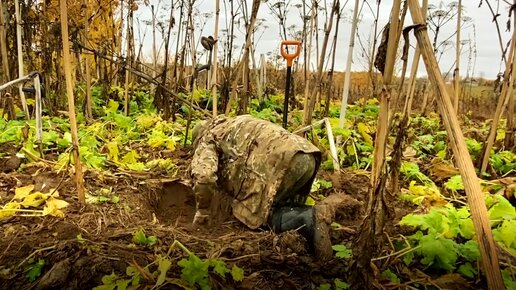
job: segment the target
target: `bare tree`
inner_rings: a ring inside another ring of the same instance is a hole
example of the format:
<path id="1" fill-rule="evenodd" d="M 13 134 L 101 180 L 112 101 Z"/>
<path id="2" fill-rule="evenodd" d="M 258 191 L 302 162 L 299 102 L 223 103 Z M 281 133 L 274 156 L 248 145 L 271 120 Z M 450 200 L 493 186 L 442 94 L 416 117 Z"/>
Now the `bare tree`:
<path id="1" fill-rule="evenodd" d="M 326 51 L 329 38 L 333 26 L 334 14 L 336 18 L 339 11 L 339 2 L 338 0 L 333 3 L 332 9 L 326 24 L 325 25 L 325 33 L 319 57 L 318 67 L 316 77 L 316 85 L 313 89 L 308 106 L 304 108 L 305 115 L 304 116 L 304 124 L 309 125 L 311 121 L 316 99 L 321 92 L 321 87 L 323 79 L 323 68 L 325 61 Z"/>
<path id="2" fill-rule="evenodd" d="M 355 4 L 353 12 L 352 25 L 350 35 L 350 39 L 347 58 L 346 67 L 345 81 L 344 83 L 342 101 L 341 105 L 340 114 L 339 127 L 342 128 L 344 127 L 346 111 L 349 92 L 349 87 L 351 75 L 351 65 L 353 57 L 353 53 L 355 42 L 355 38 L 357 26 L 358 19 L 359 1 L 355 0 Z"/>

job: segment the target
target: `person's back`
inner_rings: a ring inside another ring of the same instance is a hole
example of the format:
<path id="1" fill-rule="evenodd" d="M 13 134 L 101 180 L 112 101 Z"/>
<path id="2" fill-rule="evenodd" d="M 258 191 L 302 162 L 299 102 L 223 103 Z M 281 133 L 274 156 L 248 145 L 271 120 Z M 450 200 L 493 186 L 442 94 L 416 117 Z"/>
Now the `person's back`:
<path id="1" fill-rule="evenodd" d="M 308 181 L 305 187 L 300 189 L 296 195 L 303 203 L 308 194 L 320 162 L 321 154 L 319 150 L 307 140 L 289 132 L 276 124 L 246 115 L 242 115 L 234 118 L 221 117 L 212 121 L 209 127 L 200 139 L 196 150 L 208 144 L 214 144 L 218 153 L 217 176 L 217 183 L 220 188 L 234 197 L 233 208 L 235 217 L 253 229 L 263 225 L 267 219 L 268 211 L 295 154 L 300 152 L 314 155 L 315 165 L 313 174 Z M 192 173 L 197 167 L 205 169 L 206 159 L 193 157 L 192 164 Z"/>

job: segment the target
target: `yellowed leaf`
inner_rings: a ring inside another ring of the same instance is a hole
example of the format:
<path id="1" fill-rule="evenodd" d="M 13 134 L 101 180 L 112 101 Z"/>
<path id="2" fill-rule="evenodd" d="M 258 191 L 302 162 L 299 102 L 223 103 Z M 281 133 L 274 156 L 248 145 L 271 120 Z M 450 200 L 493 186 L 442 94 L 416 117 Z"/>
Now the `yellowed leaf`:
<path id="1" fill-rule="evenodd" d="M 312 197 L 308 196 L 305 202 L 305 205 L 314 206 L 316 202 L 315 201 Z"/>
<path id="2" fill-rule="evenodd" d="M 369 145 L 373 145 L 373 140 L 371 136 L 368 133 L 371 131 L 369 127 L 363 123 L 358 123 L 357 126 L 357 130 L 363 138 L 365 143 Z"/>
<path id="3" fill-rule="evenodd" d="M 168 140 L 167 143 L 167 149 L 172 150 L 170 151 L 175 151 L 176 146 L 175 148 L 175 146 L 176 144 L 174 140 Z"/>
<path id="4" fill-rule="evenodd" d="M 44 216 L 49 215 L 59 217 L 61 218 L 64 217 L 64 213 L 60 210 L 59 209 L 45 206 L 43 210 L 43 214 Z"/>
<path id="5" fill-rule="evenodd" d="M 25 207 L 38 207 L 42 205 L 47 200 L 49 196 L 48 194 L 44 194 L 40 192 L 36 192 L 31 194 L 30 194 L 24 198 L 22 202 L 20 203 Z"/>
<path id="6" fill-rule="evenodd" d="M 20 204 L 17 202 L 9 202 L 3 206 L 1 210 L 0 208 L 0 219 L 6 218 L 12 216 L 14 216 L 16 212 L 12 210 L 14 209 L 18 209 L 20 208 Z"/>
<path id="7" fill-rule="evenodd" d="M 59 191 L 57 189 L 53 188 L 52 188 L 47 192 L 49 193 L 51 197 L 59 197 Z"/>
<path id="8" fill-rule="evenodd" d="M 50 197 L 46 202 L 43 211 L 43 215 L 50 215 L 58 217 L 64 217 L 64 214 L 60 209 L 67 207 L 69 203 L 63 200 L 52 197 Z"/>
<path id="9" fill-rule="evenodd" d="M 15 195 L 14 199 L 21 200 L 28 196 L 33 189 L 34 189 L 34 185 L 26 185 L 28 186 L 20 187 L 15 189 Z"/>
<path id="10" fill-rule="evenodd" d="M 55 198 L 54 197 L 50 197 L 46 202 L 46 206 L 53 207 L 58 208 L 56 209 L 61 209 L 66 207 L 70 204 L 64 200 Z"/>

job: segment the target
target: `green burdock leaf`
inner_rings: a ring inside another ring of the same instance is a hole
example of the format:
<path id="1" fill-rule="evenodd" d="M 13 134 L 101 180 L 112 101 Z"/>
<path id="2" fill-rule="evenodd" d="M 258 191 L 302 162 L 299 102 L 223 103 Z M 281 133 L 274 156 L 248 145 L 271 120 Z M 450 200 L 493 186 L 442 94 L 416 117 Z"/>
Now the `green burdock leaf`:
<path id="1" fill-rule="evenodd" d="M 39 259 L 38 262 L 35 263 L 30 265 L 28 269 L 26 276 L 30 282 L 34 282 L 37 278 L 41 276 L 43 267 L 44 267 L 45 263 L 46 262 L 42 259 Z"/>
<path id="2" fill-rule="evenodd" d="M 188 259 L 183 259 L 178 262 L 178 265 L 182 268 L 181 273 L 181 278 L 187 282 L 191 286 L 195 286 L 195 283 L 202 287 L 200 289 L 205 289 L 209 288 L 208 274 L 209 264 L 207 261 L 202 261 L 198 256 L 191 254 Z"/>
<path id="3" fill-rule="evenodd" d="M 504 282 L 505 285 L 508 290 L 512 290 L 516 289 L 516 281 L 514 280 L 513 279 L 510 270 L 504 269 L 506 270 L 502 270 L 502 275 Z"/>
<path id="4" fill-rule="evenodd" d="M 210 266 L 214 267 L 213 268 L 213 271 L 217 274 L 223 278 L 225 278 L 226 273 L 230 272 L 230 271 L 226 266 L 225 262 L 221 260 L 217 259 L 211 259 L 209 260 Z"/>
<path id="5" fill-rule="evenodd" d="M 103 285 L 102 285 L 97 286 L 91 289 L 95 290 L 114 290 L 117 286 L 117 282 L 118 276 L 114 273 L 113 273 L 109 275 L 105 275 L 102 277 L 102 281 Z"/>
<path id="6" fill-rule="evenodd" d="M 390 282 L 398 284 L 400 283 L 400 280 L 397 275 L 390 270 L 391 269 L 386 269 L 386 270 L 382 272 L 382 276 L 388 279 L 389 279 Z"/>
<path id="7" fill-rule="evenodd" d="M 447 239 L 442 237 L 437 237 L 430 235 L 424 235 L 420 240 L 419 246 L 418 253 L 423 256 L 421 263 L 425 265 L 431 266 L 449 271 L 451 271 L 455 269 L 456 262 L 458 257 L 456 249 L 456 243 L 452 240 Z"/>
<path id="8" fill-rule="evenodd" d="M 457 272 L 466 277 L 470 278 L 474 278 L 477 273 L 476 269 L 474 269 L 472 265 L 468 262 L 467 263 L 462 265 L 458 268 Z"/>
<path id="9" fill-rule="evenodd" d="M 445 188 L 446 188 L 454 192 L 456 192 L 459 190 L 464 190 L 464 186 L 463 184 L 461 175 L 455 175 L 448 179 L 448 181 L 444 184 Z"/>
<path id="10" fill-rule="evenodd" d="M 409 252 L 403 255 L 403 261 L 407 266 L 411 264 L 413 260 L 414 256 L 414 252 L 412 251 L 410 252 Z"/>
<path id="11" fill-rule="evenodd" d="M 482 148 L 482 144 L 477 141 L 477 140 L 469 138 L 465 138 L 466 143 L 469 153 L 473 156 L 475 156 L 480 153 L 480 152 Z"/>
<path id="12" fill-rule="evenodd" d="M 117 290 L 126 290 L 127 288 L 127 287 L 131 281 L 130 279 L 121 279 L 116 281 Z"/>
<path id="13" fill-rule="evenodd" d="M 349 288 L 349 284 L 346 284 L 348 283 L 342 281 L 338 278 L 337 277 L 334 281 L 336 290 L 344 290 Z"/>
<path id="14" fill-rule="evenodd" d="M 63 148 L 67 148 L 71 146 L 72 142 L 72 140 L 70 132 L 65 132 L 62 138 L 57 140 L 57 143 L 58 147 Z"/>
<path id="15" fill-rule="evenodd" d="M 79 152 L 81 159 L 88 167 L 100 170 L 103 168 L 106 157 L 95 151 L 91 151 L 93 150 L 88 147 L 82 146 L 80 146 Z M 72 163 L 74 162 L 72 157 Z"/>
<path id="16" fill-rule="evenodd" d="M 467 239 L 471 239 L 474 237 L 475 233 L 474 225 L 472 219 L 470 218 L 466 219 L 461 220 L 461 222 L 459 226 L 460 228 L 460 235 Z"/>
<path id="17" fill-rule="evenodd" d="M 488 211 L 490 219 L 493 220 L 497 221 L 504 220 L 515 220 L 516 218 L 516 210 L 507 199 L 500 195 L 495 195 L 494 198 L 497 202 Z"/>
<path id="18" fill-rule="evenodd" d="M 480 259 L 480 253 L 479 249 L 478 244 L 477 242 L 473 240 L 469 240 L 464 244 L 458 244 L 458 253 L 467 260 L 471 262 L 475 262 Z"/>
<path id="19" fill-rule="evenodd" d="M 145 233 L 141 228 L 140 230 L 136 231 L 133 233 L 133 237 L 132 239 L 133 243 L 145 246 L 150 246 L 154 245 L 157 241 L 157 239 L 155 236 L 151 236 L 147 237 Z"/>
<path id="20" fill-rule="evenodd" d="M 42 136 L 42 143 L 47 144 L 53 143 L 57 143 L 57 142 L 60 138 L 59 134 L 55 131 L 51 130 L 52 131 L 43 131 Z"/>
<path id="21" fill-rule="evenodd" d="M 241 268 L 235 265 L 234 264 L 231 270 L 231 273 L 233 280 L 239 282 L 243 280 L 244 278 L 244 270 Z"/>
<path id="22" fill-rule="evenodd" d="M 114 284 L 118 278 L 118 277 L 115 273 L 111 273 L 113 274 L 103 276 L 101 280 L 105 285 L 112 284 Z"/>
<path id="23" fill-rule="evenodd" d="M 335 256 L 339 258 L 348 259 L 352 257 L 352 251 L 345 246 L 346 245 L 339 244 L 337 245 L 333 245 L 332 248 L 335 252 L 336 250 Z"/>
<path id="24" fill-rule="evenodd" d="M 493 229 L 493 236 L 496 241 L 503 244 L 506 249 L 516 255 L 516 220 L 505 220 L 499 228 Z"/>
<path id="25" fill-rule="evenodd" d="M 448 232 L 449 228 L 448 222 L 448 218 L 442 214 L 439 210 L 434 208 L 427 214 L 422 215 L 418 214 L 410 214 L 402 218 L 400 222 L 401 225 L 405 225 L 414 227 L 429 231 L 429 233 L 444 233 Z"/>
<path id="26" fill-rule="evenodd" d="M 159 259 L 159 263 L 158 267 L 159 275 L 156 284 L 156 286 L 162 285 L 165 281 L 166 277 L 166 275 L 171 266 L 172 263 L 171 262 L 169 259 L 160 257 Z"/>

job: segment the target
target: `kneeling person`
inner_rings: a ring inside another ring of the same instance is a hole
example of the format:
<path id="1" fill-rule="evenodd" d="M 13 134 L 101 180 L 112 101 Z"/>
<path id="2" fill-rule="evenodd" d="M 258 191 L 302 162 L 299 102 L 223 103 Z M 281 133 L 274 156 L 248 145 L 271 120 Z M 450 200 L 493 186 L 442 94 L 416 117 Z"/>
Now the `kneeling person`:
<path id="1" fill-rule="evenodd" d="M 319 258 L 328 259 L 332 253 L 327 224 L 317 212 L 321 207 L 304 205 L 321 162 L 321 151 L 307 140 L 289 132 L 276 124 L 246 115 L 232 118 L 221 116 L 209 121 L 203 121 L 195 127 L 192 133 L 194 144 L 194 154 L 191 165 L 190 173 L 194 183 L 197 210 L 194 219 L 194 224 L 199 225 L 204 223 L 209 219 L 211 202 L 214 193 L 218 190 L 232 196 L 232 212 L 237 219 L 252 229 L 267 225 L 277 232 L 299 229 L 300 233 L 306 238 Z"/>

